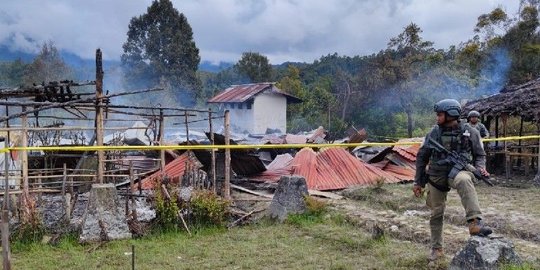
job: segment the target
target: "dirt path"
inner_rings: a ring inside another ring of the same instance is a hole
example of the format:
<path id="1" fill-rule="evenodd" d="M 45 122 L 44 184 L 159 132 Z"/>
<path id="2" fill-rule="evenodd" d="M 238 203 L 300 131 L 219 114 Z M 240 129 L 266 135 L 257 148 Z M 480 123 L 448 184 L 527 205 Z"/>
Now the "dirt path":
<path id="1" fill-rule="evenodd" d="M 397 239 L 425 244 L 427 250 L 429 246 L 429 210 L 422 199 L 417 199 L 412 196 L 411 185 L 388 185 L 381 189 L 366 188 L 344 191 L 344 195 L 350 199 L 333 201 L 332 206 L 344 213 L 349 221 L 359 226 L 369 230 L 376 224 L 392 237 Z M 519 189 L 478 187 L 478 193 L 485 220 L 490 226 L 494 227 L 496 235 L 502 236 L 513 241 L 517 252 L 526 261 L 540 261 L 540 202 L 539 189 Z M 448 203 L 445 218 L 444 234 L 446 253 L 450 255 L 458 251 L 469 237 L 463 216 L 464 212 L 460 202 L 459 197 L 455 191 L 451 191 L 448 196 Z"/>

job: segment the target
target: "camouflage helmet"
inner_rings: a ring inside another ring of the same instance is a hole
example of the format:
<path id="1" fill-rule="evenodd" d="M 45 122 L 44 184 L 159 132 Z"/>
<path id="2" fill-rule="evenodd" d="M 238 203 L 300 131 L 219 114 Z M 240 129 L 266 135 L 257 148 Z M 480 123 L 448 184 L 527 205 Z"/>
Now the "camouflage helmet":
<path id="1" fill-rule="evenodd" d="M 444 112 L 453 117 L 459 117 L 461 113 L 461 106 L 459 102 L 457 100 L 453 99 L 445 99 L 438 102 L 434 105 L 434 111 L 437 112 Z"/>
<path id="2" fill-rule="evenodd" d="M 480 117 L 480 113 L 477 111 L 473 110 L 469 112 L 467 118 L 468 119 L 472 117 Z"/>

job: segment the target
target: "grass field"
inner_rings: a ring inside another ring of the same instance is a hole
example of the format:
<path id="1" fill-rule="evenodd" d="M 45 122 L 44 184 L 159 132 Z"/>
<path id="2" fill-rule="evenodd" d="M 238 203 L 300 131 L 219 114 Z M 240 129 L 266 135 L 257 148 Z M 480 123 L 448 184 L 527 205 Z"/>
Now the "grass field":
<path id="1" fill-rule="evenodd" d="M 139 239 L 114 241 L 103 244 L 79 245 L 75 237 L 64 237 L 56 246 L 38 243 L 26 245 L 16 243 L 12 245 L 13 269 L 131 269 L 131 245 L 135 246 L 135 269 L 428 269 L 427 253 L 429 248 L 426 239 L 430 236 L 425 225 L 427 221 L 425 201 L 412 198 L 410 185 L 387 185 L 382 192 L 363 188 L 355 192 L 346 200 L 341 200 L 320 216 L 306 215 L 291 216 L 285 224 L 277 224 L 263 219 L 256 224 L 230 229 L 207 228 L 195 230 L 193 236 L 180 232 L 155 233 Z M 515 241 L 517 252 L 527 261 L 526 267 L 509 269 L 538 269 L 540 262 L 538 254 L 538 235 L 540 224 L 540 197 L 537 189 L 516 189 L 479 187 L 478 191 L 480 200 L 489 222 L 496 227 L 496 232 Z M 463 209 L 454 190 L 449 195 L 447 222 L 449 232 L 445 236 L 448 246 L 447 260 L 434 268 L 445 269 L 451 256 L 467 240 L 467 233 L 462 222 Z M 372 220 L 394 225 L 400 230 L 387 233 L 383 239 L 373 240 L 369 225 Z M 423 214 L 409 216 L 411 209 Z"/>
<path id="2" fill-rule="evenodd" d="M 389 239 L 373 240 L 370 234 L 345 222 L 341 215 L 328 215 L 314 219 L 303 216 L 294 217 L 287 224 L 274 224 L 266 222 L 230 230 L 220 229 L 207 229 L 199 230 L 191 237 L 182 232 L 173 232 L 157 235 L 152 235 L 139 239 L 109 242 L 101 246 L 93 245 L 79 245 L 74 238 L 63 238 L 57 246 L 43 244 L 13 245 L 13 265 L 15 269 L 131 269 L 131 245 L 135 246 L 135 261 L 136 269 L 366 269 L 421 268 L 426 265 L 425 248 L 413 243 Z"/>

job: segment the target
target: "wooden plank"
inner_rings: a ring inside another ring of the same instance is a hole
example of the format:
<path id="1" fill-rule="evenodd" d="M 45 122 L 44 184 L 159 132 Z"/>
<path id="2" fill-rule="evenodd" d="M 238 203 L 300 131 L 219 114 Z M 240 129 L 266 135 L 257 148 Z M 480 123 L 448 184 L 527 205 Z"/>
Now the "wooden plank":
<path id="1" fill-rule="evenodd" d="M 2 210 L 2 224 L 1 229 L 2 227 L 1 235 L 2 239 L 2 243 L 3 265 L 3 269 L 6 270 L 10 270 L 11 268 L 10 244 L 9 241 L 9 211 L 7 210 Z"/>
<path id="2" fill-rule="evenodd" d="M 134 195 L 133 191 L 135 187 L 135 182 L 134 184 L 135 179 L 134 174 L 132 163 L 132 161 L 131 160 L 129 166 L 130 178 L 130 186 L 129 193 L 130 195 Z M 131 202 L 131 207 L 132 211 L 131 213 L 132 219 L 136 221 L 137 219 L 137 214 L 136 209 L 135 198 L 134 196 L 130 196 Z"/>
<path id="3" fill-rule="evenodd" d="M 211 173 L 213 189 L 213 193 L 217 195 L 216 182 L 216 162 L 215 149 L 211 149 Z M 209 114 L 209 128 L 210 138 L 211 146 L 215 144 L 212 121 L 212 111 L 210 107 L 208 114 Z"/>
<path id="4" fill-rule="evenodd" d="M 159 125 L 159 144 L 160 146 L 164 145 L 164 128 L 165 130 L 164 123 L 163 110 L 161 109 L 160 108 Z M 166 162 L 165 157 L 165 150 L 160 150 L 160 167 L 161 171 L 164 171 L 165 163 Z"/>
<path id="5" fill-rule="evenodd" d="M 225 199 L 230 199 L 230 190 L 231 186 L 230 181 L 231 167 L 230 169 L 231 162 L 231 158 L 230 149 L 228 148 L 226 149 L 225 150 L 225 174 L 225 178 L 223 186 L 223 194 L 222 194 Z M 230 142 L 230 119 L 229 110 L 226 110 L 225 113 L 225 128 L 224 126 L 225 132 L 225 145 L 229 146 Z"/>
<path id="6" fill-rule="evenodd" d="M 316 190 L 308 190 L 309 195 L 322 197 L 326 198 L 339 200 L 344 198 L 343 196 L 333 193 L 329 192 L 325 192 Z"/>
<path id="7" fill-rule="evenodd" d="M 28 173 L 28 152 L 25 150 L 20 151 L 21 154 L 22 178 L 23 189 L 25 196 L 23 196 L 24 200 L 28 198 L 28 180 L 29 182 Z M 28 115 L 24 114 L 21 119 L 21 124 L 23 129 L 21 133 L 21 146 L 23 147 L 27 147 L 28 145 L 28 134 L 26 129 L 28 124 L 27 116 Z M 21 110 L 24 112 L 26 111 L 26 106 L 22 106 Z M 27 202 L 23 201 L 23 207 L 26 207 L 26 203 Z"/>
<path id="8" fill-rule="evenodd" d="M 235 189 L 238 190 L 251 194 L 266 198 L 272 199 L 273 197 L 273 195 L 264 194 L 259 192 L 253 191 L 249 189 L 240 186 L 234 185 L 236 184 L 231 184 L 230 187 Z"/>

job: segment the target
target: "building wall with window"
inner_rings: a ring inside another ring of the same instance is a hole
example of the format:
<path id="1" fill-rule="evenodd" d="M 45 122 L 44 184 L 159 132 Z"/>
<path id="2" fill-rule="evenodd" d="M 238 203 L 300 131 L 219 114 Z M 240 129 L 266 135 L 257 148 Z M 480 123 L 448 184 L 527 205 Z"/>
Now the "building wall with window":
<path id="1" fill-rule="evenodd" d="M 230 114 L 230 122 L 233 129 L 237 131 L 243 132 L 245 131 L 249 133 L 253 133 L 254 123 L 254 111 L 252 108 L 251 100 L 249 103 L 228 103 L 225 105 L 225 109 L 228 109 Z"/>

